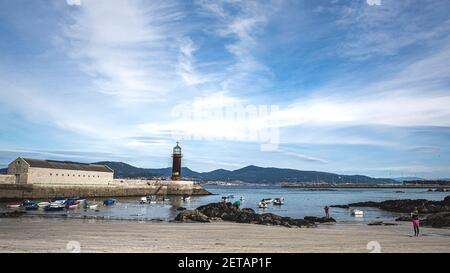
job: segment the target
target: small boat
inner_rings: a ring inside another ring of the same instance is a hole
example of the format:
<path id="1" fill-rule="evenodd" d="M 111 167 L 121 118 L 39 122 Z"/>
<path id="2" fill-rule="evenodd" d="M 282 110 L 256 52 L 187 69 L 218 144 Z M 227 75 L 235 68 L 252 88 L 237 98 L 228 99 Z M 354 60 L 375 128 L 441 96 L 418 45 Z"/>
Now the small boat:
<path id="1" fill-rule="evenodd" d="M 23 207 L 27 210 L 38 210 L 39 208 L 39 206 L 35 203 L 30 203 L 26 205 Z"/>
<path id="2" fill-rule="evenodd" d="M 147 197 L 141 197 L 140 201 L 138 202 L 141 204 L 147 204 L 148 202 L 148 201 Z"/>
<path id="3" fill-rule="evenodd" d="M 60 211 L 64 209 L 65 209 L 65 205 L 63 204 L 53 202 L 51 203 L 43 209 L 46 211 Z"/>
<path id="4" fill-rule="evenodd" d="M 51 204 L 48 202 L 40 202 L 36 204 L 41 208 L 45 207 Z"/>
<path id="5" fill-rule="evenodd" d="M 351 215 L 354 216 L 363 216 L 364 214 L 365 213 L 361 210 L 356 209 L 352 209 L 351 211 Z"/>
<path id="6" fill-rule="evenodd" d="M 98 208 L 98 204 L 94 204 L 92 205 L 88 205 L 87 208 L 92 209 L 97 209 Z"/>
<path id="7" fill-rule="evenodd" d="M 66 199 L 68 198 L 62 197 L 56 197 L 54 199 L 53 197 L 50 201 L 53 203 L 54 202 L 58 202 L 63 203 L 68 200 Z"/>
<path id="8" fill-rule="evenodd" d="M 21 204 L 11 204 L 7 205 L 8 210 L 9 209 L 14 209 L 22 207 L 21 206 Z"/>
<path id="9" fill-rule="evenodd" d="M 284 205 L 284 198 L 280 197 L 281 198 L 275 198 L 273 202 L 273 205 Z"/>
<path id="10" fill-rule="evenodd" d="M 71 209 L 77 208 L 79 206 L 79 202 L 78 202 L 74 200 L 68 200 L 65 204 L 66 208 Z"/>
<path id="11" fill-rule="evenodd" d="M 246 200 L 245 199 L 245 197 L 241 196 L 240 199 L 242 201 Z"/>
<path id="12" fill-rule="evenodd" d="M 258 207 L 264 209 L 266 209 L 268 207 L 267 203 L 266 203 L 262 201 L 261 200 L 258 204 Z"/>
<path id="13" fill-rule="evenodd" d="M 182 201 L 189 201 L 190 200 L 190 196 L 188 194 L 184 194 L 182 199 L 184 200 Z"/>
<path id="14" fill-rule="evenodd" d="M 263 201 L 261 202 L 266 202 L 264 203 L 268 204 L 273 202 L 273 199 L 270 198 L 266 198 L 261 200 Z"/>
<path id="15" fill-rule="evenodd" d="M 52 201 L 51 200 L 50 204 L 55 204 L 64 205 L 66 204 L 68 200 L 66 199 L 60 199 Z"/>
<path id="16" fill-rule="evenodd" d="M 22 202 L 22 206 L 30 205 L 34 204 L 34 202 L 30 200 L 25 200 Z"/>
<path id="17" fill-rule="evenodd" d="M 116 200 L 114 199 L 107 199 L 103 201 L 103 205 L 107 206 L 111 206 L 115 204 Z"/>
<path id="18" fill-rule="evenodd" d="M 232 195 L 228 195 L 229 200 L 230 199 L 234 199 L 234 195 L 230 194 Z"/>

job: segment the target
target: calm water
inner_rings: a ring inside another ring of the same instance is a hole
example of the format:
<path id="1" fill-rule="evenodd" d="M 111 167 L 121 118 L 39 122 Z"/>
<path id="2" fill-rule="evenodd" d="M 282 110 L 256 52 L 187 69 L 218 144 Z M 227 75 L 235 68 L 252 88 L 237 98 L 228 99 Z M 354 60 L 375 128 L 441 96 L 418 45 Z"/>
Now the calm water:
<path id="1" fill-rule="evenodd" d="M 242 207 L 254 208 L 259 213 L 268 212 L 301 219 L 305 216 L 324 216 L 323 208 L 325 205 L 344 204 L 365 201 L 381 201 L 391 199 L 418 199 L 441 200 L 450 193 L 446 192 L 429 192 L 425 189 L 402 189 L 402 193 L 397 193 L 398 189 L 339 189 L 332 191 L 313 191 L 305 189 L 289 189 L 278 187 L 257 187 L 235 186 L 205 186 L 208 190 L 216 195 L 192 197 L 190 201 L 183 202 L 181 197 L 169 197 L 170 200 L 164 202 L 160 201 L 156 204 L 139 204 L 139 198 L 117 198 L 117 204 L 110 207 L 99 206 L 98 211 L 90 210 L 76 209 L 60 212 L 29 211 L 29 214 L 69 214 L 78 216 L 87 215 L 104 216 L 114 218 L 153 219 L 172 220 L 178 213 L 177 208 L 181 206 L 188 208 L 195 208 L 201 205 L 220 201 L 222 196 L 226 196 L 231 194 L 235 196 L 234 200 L 238 200 L 241 196 L 245 197 Z M 331 208 L 331 216 L 338 220 L 355 221 L 380 219 L 385 220 L 392 220 L 401 214 L 391 213 L 372 208 L 363 208 L 365 213 L 364 218 L 358 218 L 352 217 L 348 209 Z M 285 205 L 281 206 L 269 205 L 269 208 L 264 210 L 257 207 L 257 203 L 263 198 L 274 198 L 277 197 L 285 197 Z M 89 203 L 101 203 L 103 199 L 88 199 Z M 1 211 L 8 210 L 3 202 L 0 206 Z"/>

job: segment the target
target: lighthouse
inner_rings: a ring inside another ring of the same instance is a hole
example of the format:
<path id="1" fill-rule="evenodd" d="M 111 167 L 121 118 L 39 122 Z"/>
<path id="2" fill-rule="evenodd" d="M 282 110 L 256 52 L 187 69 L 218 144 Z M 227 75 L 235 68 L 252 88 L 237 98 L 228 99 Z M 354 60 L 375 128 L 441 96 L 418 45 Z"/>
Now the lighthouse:
<path id="1" fill-rule="evenodd" d="M 181 157 L 182 159 L 181 146 L 180 148 L 178 141 L 177 144 L 173 149 L 173 153 L 172 156 L 173 160 L 172 171 L 172 175 L 171 179 L 175 181 L 177 181 L 181 180 Z"/>

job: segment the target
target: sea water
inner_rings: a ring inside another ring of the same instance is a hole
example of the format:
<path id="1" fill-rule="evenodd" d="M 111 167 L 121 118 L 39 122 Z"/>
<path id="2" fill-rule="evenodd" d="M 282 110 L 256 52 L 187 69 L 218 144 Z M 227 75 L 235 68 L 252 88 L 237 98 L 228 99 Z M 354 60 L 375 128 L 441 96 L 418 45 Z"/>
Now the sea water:
<path id="1" fill-rule="evenodd" d="M 306 216 L 324 216 L 324 207 L 332 205 L 343 205 L 356 202 L 371 201 L 379 201 L 395 199 L 418 199 L 441 200 L 450 194 L 449 192 L 430 192 L 425 189 L 349 189 L 317 190 L 294 188 L 284 188 L 277 186 L 218 186 L 208 185 L 204 187 L 214 195 L 204 196 L 191 196 L 189 201 L 184 201 L 178 196 L 168 196 L 169 200 L 159 201 L 155 204 L 139 204 L 140 197 L 117 198 L 117 204 L 107 207 L 101 205 L 103 199 L 88 199 L 89 203 L 100 203 L 98 210 L 71 209 L 59 212 L 46 212 L 42 210 L 28 211 L 27 215 L 40 214 L 54 215 L 63 214 L 76 217 L 89 216 L 97 216 L 114 219 L 157 219 L 167 221 L 174 219 L 179 212 L 177 208 L 182 207 L 193 209 L 205 204 L 222 201 L 222 196 L 234 195 L 234 199 L 229 199 L 230 202 L 238 201 L 242 196 L 245 200 L 241 202 L 241 208 L 251 208 L 260 213 L 270 213 L 297 218 L 302 218 Z M 388 220 L 392 220 L 403 214 L 387 212 L 376 208 L 357 208 L 364 211 L 364 217 L 355 217 L 350 215 L 350 209 L 331 208 L 330 213 L 332 217 L 339 221 Z M 258 209 L 258 202 L 265 197 L 273 199 L 282 196 L 285 200 L 285 204 L 281 206 L 271 205 L 266 209 Z M 0 207 L 1 211 L 6 211 L 6 203 L 1 203 Z"/>

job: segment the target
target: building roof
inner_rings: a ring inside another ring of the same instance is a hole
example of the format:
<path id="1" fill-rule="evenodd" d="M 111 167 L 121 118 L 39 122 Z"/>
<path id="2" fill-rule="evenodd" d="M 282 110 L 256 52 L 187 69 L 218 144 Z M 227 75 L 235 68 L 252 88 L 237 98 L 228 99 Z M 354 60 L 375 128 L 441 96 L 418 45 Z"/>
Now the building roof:
<path id="1" fill-rule="evenodd" d="M 73 170 L 89 171 L 102 172 L 113 172 L 112 169 L 105 165 L 98 165 L 94 164 L 80 163 L 68 161 L 43 160 L 23 158 L 31 167 L 42 168 L 58 169 Z"/>

